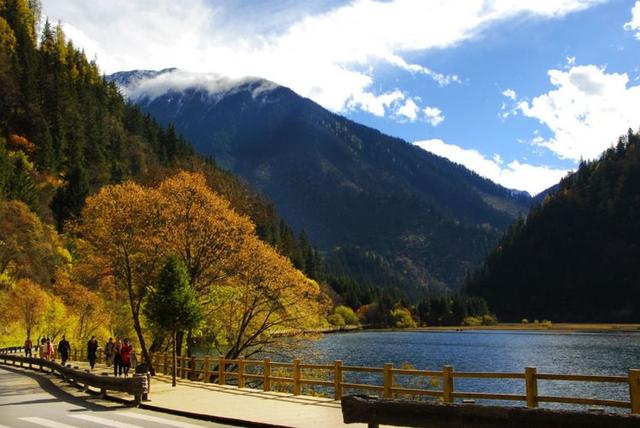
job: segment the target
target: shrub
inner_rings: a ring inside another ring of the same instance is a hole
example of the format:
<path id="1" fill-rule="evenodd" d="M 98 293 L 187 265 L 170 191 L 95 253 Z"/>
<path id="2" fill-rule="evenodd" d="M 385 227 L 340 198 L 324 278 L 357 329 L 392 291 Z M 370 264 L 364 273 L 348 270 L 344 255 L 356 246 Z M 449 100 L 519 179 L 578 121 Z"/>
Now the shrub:
<path id="1" fill-rule="evenodd" d="M 498 322 L 497 317 L 494 315 L 490 314 L 486 314 L 482 316 L 482 325 L 496 325 Z"/>
<path id="2" fill-rule="evenodd" d="M 462 324 L 464 326 L 478 326 L 482 325 L 482 320 L 480 317 L 470 316 L 463 319 Z"/>
<path id="3" fill-rule="evenodd" d="M 529 322 L 530 321 L 526 318 L 523 318 L 521 321 L 522 324 L 528 324 Z"/>
<path id="4" fill-rule="evenodd" d="M 334 313 L 335 314 L 332 314 L 327 317 L 327 321 L 332 325 L 334 326 L 341 327 L 345 325 L 345 321 L 343 317 L 338 314 Z"/>
<path id="5" fill-rule="evenodd" d="M 341 306 L 336 307 L 334 311 L 335 314 L 341 316 L 345 324 L 350 325 L 359 325 L 359 319 L 352 309 L 343 305 L 339 305 Z"/>
<path id="6" fill-rule="evenodd" d="M 390 316 L 396 328 L 414 328 L 417 326 L 415 321 L 413 319 L 409 310 L 403 307 L 397 307 L 390 312 Z"/>

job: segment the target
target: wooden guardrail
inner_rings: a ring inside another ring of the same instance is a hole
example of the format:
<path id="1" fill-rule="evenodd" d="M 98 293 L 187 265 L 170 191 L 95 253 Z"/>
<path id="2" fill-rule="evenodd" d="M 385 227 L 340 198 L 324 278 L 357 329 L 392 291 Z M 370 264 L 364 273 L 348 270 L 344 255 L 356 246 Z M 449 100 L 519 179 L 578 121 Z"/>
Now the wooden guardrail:
<path id="1" fill-rule="evenodd" d="M 295 395 L 303 395 L 312 387 L 322 387 L 326 392 L 333 391 L 334 400 L 340 400 L 346 390 L 361 393 L 374 393 L 383 398 L 390 399 L 399 396 L 422 396 L 433 397 L 448 405 L 463 400 L 485 400 L 518 401 L 525 403 L 528 408 L 537 408 L 542 403 L 554 403 L 609 407 L 627 409 L 633 414 L 640 414 L 640 370 L 631 368 L 625 376 L 538 373 L 535 367 L 528 367 L 522 372 L 458 372 L 448 364 L 440 370 L 424 370 L 396 368 L 390 362 L 381 367 L 349 366 L 339 360 L 331 364 L 306 364 L 295 358 L 290 362 L 276 362 L 267 357 L 261 360 L 240 358 L 228 360 L 221 356 L 214 358 L 210 356 L 198 357 L 181 355 L 176 359 L 177 373 L 180 378 L 222 385 L 232 384 L 241 387 L 261 387 L 265 391 L 286 387 Z M 541 381 L 580 382 L 592 382 L 628 385 L 629 393 L 628 400 L 604 399 L 589 397 L 539 395 L 538 388 Z M 515 394 L 455 390 L 455 379 L 517 380 L 523 382 L 522 394 Z M 150 356 L 156 373 L 171 374 L 172 354 L 156 353 Z M 399 376 L 416 380 L 436 379 L 439 389 L 408 386 L 398 381 Z M 346 378 L 353 373 L 359 373 L 372 378 L 382 379 L 380 383 L 347 382 Z M 74 359 L 79 360 L 85 357 L 84 352 L 76 352 Z M 23 348 L 12 348 L 17 352 L 21 352 Z"/>
<path id="2" fill-rule="evenodd" d="M 0 352 L 0 363 L 26 368 L 43 371 L 48 371 L 53 374 L 58 374 L 64 379 L 77 384 L 81 385 L 86 389 L 92 387 L 100 390 L 101 396 L 106 396 L 108 391 L 114 391 L 123 392 L 134 396 L 134 404 L 139 404 L 149 389 L 148 379 L 146 375 L 129 377 L 125 378 L 106 376 L 102 376 L 94 374 L 62 365 L 53 361 L 38 358 L 16 355 L 17 352 L 23 351 L 23 349 L 17 348 L 3 348 Z"/>
<path id="3" fill-rule="evenodd" d="M 206 382 L 213 381 L 221 385 L 230 384 L 229 380 L 240 388 L 250 385 L 254 387 L 261 385 L 264 391 L 271 391 L 275 384 L 287 386 L 294 395 L 304 394 L 305 387 L 316 386 L 324 387 L 327 391 L 332 390 L 334 399 L 339 401 L 345 391 L 374 393 L 383 398 L 391 398 L 402 395 L 434 397 L 447 404 L 466 399 L 517 401 L 525 403 L 528 408 L 537 408 L 542 403 L 558 403 L 610 407 L 628 409 L 634 414 L 640 414 L 640 370 L 631 369 L 626 376 L 563 374 L 538 373 L 535 367 L 526 367 L 524 372 L 458 372 L 450 365 L 444 366 L 442 370 L 424 370 L 396 368 L 389 362 L 382 367 L 348 366 L 337 360 L 332 364 L 304 364 L 298 358 L 290 362 L 274 362 L 269 357 L 262 360 L 213 358 L 206 356 L 197 358 L 180 356 L 176 362 L 179 377 Z M 629 400 L 602 399 L 598 398 L 541 395 L 537 392 L 540 381 L 587 382 L 626 384 L 629 388 Z M 494 379 L 518 380 L 523 382 L 522 394 L 514 394 L 456 390 L 454 386 L 456 379 Z M 168 354 L 152 354 L 153 365 L 158 373 L 170 374 L 172 357 Z M 417 379 L 437 379 L 438 389 L 407 386 L 397 381 L 399 376 Z M 350 373 L 361 373 L 373 378 L 382 379 L 382 383 L 362 383 L 346 382 L 345 377 Z M 313 370 L 313 376 L 307 375 Z M 324 376 L 317 375 L 324 372 Z"/>
<path id="4" fill-rule="evenodd" d="M 342 402 L 343 422 L 348 423 L 367 423 L 369 428 L 377 428 L 380 424 L 410 427 L 446 428 L 453 427 L 478 428 L 511 428 L 534 427 L 557 428 L 631 428 L 640 426 L 640 415 L 583 412 L 552 409 L 533 409 L 521 407 L 471 406 L 464 404 L 445 404 L 386 399 L 363 396 L 344 396 Z"/>

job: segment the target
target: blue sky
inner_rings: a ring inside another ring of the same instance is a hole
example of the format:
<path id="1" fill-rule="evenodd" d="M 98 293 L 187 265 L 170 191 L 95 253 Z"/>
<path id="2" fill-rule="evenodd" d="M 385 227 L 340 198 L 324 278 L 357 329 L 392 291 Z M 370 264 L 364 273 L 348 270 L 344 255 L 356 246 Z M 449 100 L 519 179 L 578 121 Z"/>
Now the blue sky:
<path id="1" fill-rule="evenodd" d="M 595 158 L 629 127 L 638 129 L 640 121 L 640 0 L 460 0 L 314 1 L 278 0 L 274 1 L 218 0 L 179 2 L 156 0 L 93 2 L 66 0 L 43 0 L 44 12 L 54 21 L 60 20 L 69 36 L 99 62 L 107 73 L 121 70 L 175 67 L 195 73 L 215 73 L 232 77 L 261 76 L 282 84 L 334 111 L 456 161 L 506 186 L 536 193 L 556 182 L 582 158 Z"/>

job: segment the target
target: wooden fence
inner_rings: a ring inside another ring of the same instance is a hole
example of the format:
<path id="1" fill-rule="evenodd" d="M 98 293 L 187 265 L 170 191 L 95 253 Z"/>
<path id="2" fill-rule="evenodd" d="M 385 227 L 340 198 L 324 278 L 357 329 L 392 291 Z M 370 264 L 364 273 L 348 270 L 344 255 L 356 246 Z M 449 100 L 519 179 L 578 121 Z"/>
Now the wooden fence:
<path id="1" fill-rule="evenodd" d="M 626 376 L 563 374 L 538 373 L 535 367 L 526 367 L 524 372 L 505 373 L 501 372 L 466 372 L 456 371 L 448 364 L 441 370 L 424 370 L 396 368 L 390 362 L 381 367 L 348 366 L 337 360 L 332 364 L 304 364 L 298 358 L 290 362 L 275 362 L 268 358 L 261 360 L 212 358 L 208 356 L 201 358 L 181 356 L 176 362 L 179 377 L 206 382 L 213 381 L 221 385 L 228 384 L 229 378 L 240 388 L 246 387 L 249 382 L 254 386 L 261 386 L 264 391 L 272 391 L 274 383 L 288 385 L 294 395 L 301 395 L 307 386 L 321 386 L 333 391 L 334 400 L 340 400 L 345 390 L 371 393 L 386 398 L 405 395 L 435 397 L 445 403 L 454 403 L 457 399 L 522 401 L 530 408 L 536 408 L 541 403 L 555 403 L 600 406 L 630 409 L 632 414 L 640 414 L 640 370 L 631 369 Z M 629 401 L 596 398 L 540 395 L 537 388 L 540 381 L 589 382 L 625 384 L 629 387 Z M 518 380 L 523 382 L 522 394 L 515 394 L 463 391 L 454 389 L 455 379 L 495 379 Z M 440 389 L 409 387 L 396 381 L 399 375 L 416 379 L 436 379 Z M 152 354 L 155 371 L 167 374 L 171 374 L 171 354 Z M 363 373 L 382 378 L 382 383 L 353 383 L 344 381 L 347 373 Z M 313 376 L 304 376 L 311 371 Z M 320 371 L 325 376 L 317 376 Z"/>
<path id="2" fill-rule="evenodd" d="M 523 372 L 470 372 L 454 371 L 453 366 L 446 365 L 440 370 L 421 370 L 395 367 L 390 362 L 381 367 L 372 367 L 344 365 L 342 361 L 336 361 L 332 364 L 306 364 L 295 358 L 292 362 L 276 362 L 268 358 L 257 360 L 240 358 L 236 359 L 214 358 L 206 356 L 200 358 L 183 356 L 176 360 L 178 376 L 182 378 L 225 385 L 231 383 L 239 387 L 258 387 L 267 392 L 284 385 L 295 395 L 305 394 L 305 387 L 319 386 L 331 391 L 335 400 L 340 400 L 345 390 L 370 393 L 385 398 L 393 398 L 399 396 L 426 396 L 438 399 L 445 403 L 454 403 L 456 399 L 522 401 L 530 408 L 536 408 L 541 403 L 556 403 L 610 407 L 628 409 L 634 414 L 640 414 L 640 370 L 631 368 L 626 376 L 537 373 L 536 367 L 526 367 Z M 540 395 L 538 390 L 539 381 L 592 382 L 629 385 L 629 400 L 620 400 L 580 397 Z M 523 382 L 521 394 L 462 391 L 454 388 L 455 379 L 517 380 Z M 171 374 L 172 358 L 170 354 L 151 354 L 153 365 L 157 373 Z M 435 379 L 439 389 L 406 386 L 397 381 L 399 375 L 417 380 Z M 383 379 L 381 383 L 356 383 L 344 381 L 348 373 L 359 373 Z M 73 360 L 83 360 L 86 356 L 84 350 L 72 352 Z"/>

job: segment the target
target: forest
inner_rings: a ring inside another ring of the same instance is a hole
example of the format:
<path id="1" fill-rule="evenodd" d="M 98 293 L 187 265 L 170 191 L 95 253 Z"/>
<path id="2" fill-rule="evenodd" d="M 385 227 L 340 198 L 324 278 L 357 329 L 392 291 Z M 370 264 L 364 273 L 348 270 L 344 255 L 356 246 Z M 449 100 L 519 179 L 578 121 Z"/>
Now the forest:
<path id="1" fill-rule="evenodd" d="M 557 190 L 547 195 L 543 202 L 533 207 L 528 216 L 514 223 L 487 258 L 484 264 L 467 282 L 467 291 L 485 298 L 502 321 L 519 321 L 524 318 L 574 322 L 640 322 L 640 221 L 640 135 L 630 130 L 616 144 L 604 152 L 598 160 L 581 162 L 577 171 L 562 180 Z"/>

